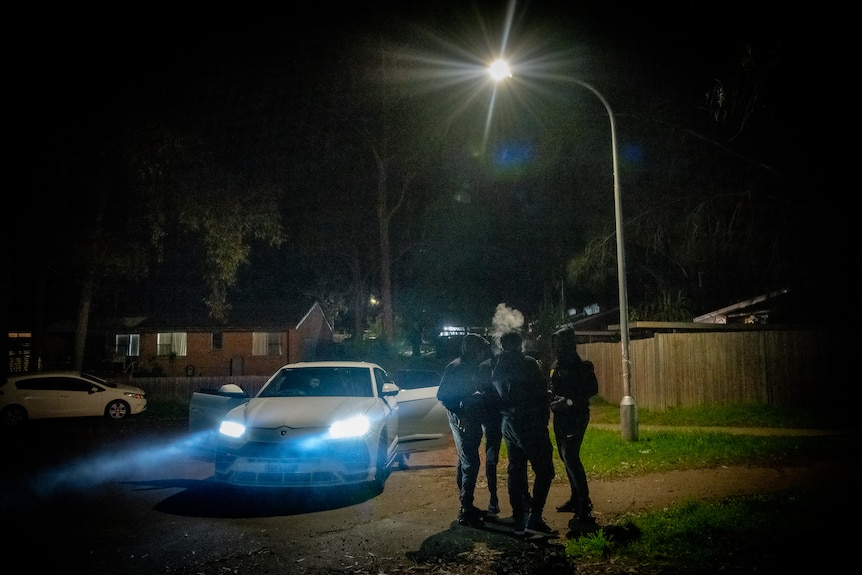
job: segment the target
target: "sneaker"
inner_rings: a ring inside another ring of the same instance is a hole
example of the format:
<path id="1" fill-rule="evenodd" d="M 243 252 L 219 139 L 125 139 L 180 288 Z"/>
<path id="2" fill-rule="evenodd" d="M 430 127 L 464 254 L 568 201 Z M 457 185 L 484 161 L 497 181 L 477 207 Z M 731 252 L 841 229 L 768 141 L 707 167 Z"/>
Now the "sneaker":
<path id="1" fill-rule="evenodd" d="M 555 507 L 557 511 L 563 513 L 575 513 L 577 510 L 577 503 L 572 499 L 570 499 L 564 503 Z"/>
<path id="2" fill-rule="evenodd" d="M 490 504 L 485 513 L 485 517 L 490 518 L 497 518 L 500 513 L 500 509 L 498 505 Z"/>
<path id="3" fill-rule="evenodd" d="M 469 508 L 460 508 L 457 520 L 459 524 L 474 527 L 480 527 L 484 525 L 483 520 L 482 513 L 477 507 L 473 507 Z"/>
<path id="4" fill-rule="evenodd" d="M 545 523 L 541 516 L 535 515 L 531 515 L 526 525 L 525 530 L 528 532 L 539 535 L 548 536 L 553 536 L 558 534 L 557 530 L 553 529 Z"/>
<path id="5" fill-rule="evenodd" d="M 580 510 L 576 513 L 576 517 L 583 523 L 595 523 L 595 520 L 592 516 L 593 505 L 590 501 L 584 508 Z"/>
<path id="6" fill-rule="evenodd" d="M 514 517 L 514 521 L 513 532 L 516 535 L 525 535 L 526 531 L 526 527 L 529 519 L 529 515 L 524 515 L 520 517 Z"/>

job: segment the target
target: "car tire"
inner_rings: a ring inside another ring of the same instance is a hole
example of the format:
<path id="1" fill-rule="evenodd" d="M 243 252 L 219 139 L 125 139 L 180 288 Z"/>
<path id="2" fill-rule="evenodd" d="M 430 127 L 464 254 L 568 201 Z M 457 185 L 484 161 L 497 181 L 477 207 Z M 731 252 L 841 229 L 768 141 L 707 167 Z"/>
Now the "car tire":
<path id="1" fill-rule="evenodd" d="M 384 432 L 380 438 L 377 452 L 375 476 L 372 485 L 375 493 L 379 494 L 383 492 L 386 481 L 391 471 L 388 460 L 388 440 Z"/>
<path id="2" fill-rule="evenodd" d="M 127 417 L 130 411 L 129 404 L 121 400 L 113 400 L 105 407 L 105 416 L 110 419 L 116 421 L 121 420 Z"/>
<path id="3" fill-rule="evenodd" d="M 18 405 L 9 405 L 0 412 L 0 424 L 6 428 L 12 428 L 24 424 L 28 419 L 28 414 L 26 409 Z"/>

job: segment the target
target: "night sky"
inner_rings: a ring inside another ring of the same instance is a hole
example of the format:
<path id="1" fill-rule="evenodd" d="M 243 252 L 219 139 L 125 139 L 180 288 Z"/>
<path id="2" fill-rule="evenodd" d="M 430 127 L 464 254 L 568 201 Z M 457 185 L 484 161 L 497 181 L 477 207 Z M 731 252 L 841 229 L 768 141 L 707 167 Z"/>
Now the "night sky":
<path id="1" fill-rule="evenodd" d="M 491 150 L 493 171 L 470 172 L 465 145 L 475 145 L 486 124 L 487 95 L 457 115 L 453 111 L 470 92 L 441 72 L 462 59 L 476 65 L 505 41 L 512 53 L 598 85 L 615 110 L 621 135 L 622 185 L 640 203 L 651 186 L 659 186 L 638 163 L 650 162 L 649 149 L 628 135 L 651 99 L 681 111 L 659 115 L 677 120 L 702 138 L 710 137 L 706 94 L 741 40 L 782 48 L 773 57 L 780 58 L 741 138 L 726 138 L 722 145 L 793 180 L 807 202 L 818 196 L 813 158 L 821 103 L 816 82 L 799 82 L 798 69 L 815 76 L 820 54 L 800 25 L 817 20 L 788 12 L 761 15 L 728 3 L 659 9 L 639 3 L 636 9 L 584 2 L 517 2 L 508 28 L 505 2 L 438 2 L 417 6 L 410 3 L 369 2 L 344 7 L 326 4 L 279 9 L 207 10 L 206 14 L 180 14 L 148 5 L 122 15 L 79 11 L 25 14 L 17 22 L 22 40 L 12 51 L 13 172 L 17 182 L 9 211 L 10 325 L 34 321 L 30 300 L 42 274 L 47 288 L 46 322 L 75 316 L 78 270 L 63 247 L 89 226 L 90 189 L 99 185 L 100 159 L 92 150 L 104 149 L 128 127 L 158 121 L 191 125 L 225 147 L 236 146 L 237 170 L 273 169 L 272 180 L 283 179 L 291 194 L 319 194 L 307 147 L 305 140 L 286 150 L 284 164 L 259 161 L 271 125 L 302 121 L 307 134 L 316 127 L 305 112 L 334 73 L 362 75 L 365 71 L 338 69 L 371 45 L 392 52 L 396 66 L 415 87 L 414 92 L 448 108 L 454 141 L 441 169 L 456 187 L 469 180 L 469 198 L 490 210 L 503 204 L 515 221 L 507 234 L 475 234 L 478 245 L 459 248 L 475 255 L 470 267 L 489 267 L 470 281 L 471 288 L 487 289 L 486 308 L 478 316 L 490 316 L 497 301 L 527 308 L 535 305 L 548 280 L 526 270 L 537 254 L 576 238 L 530 239 L 550 218 L 577 212 L 570 227 L 606 224 L 612 209 L 608 176 L 607 117 L 590 94 L 573 91 L 556 104 L 579 129 L 558 130 L 565 137 L 585 140 L 569 167 L 540 165 L 547 134 L 560 124 L 552 113 L 540 117 L 536 101 L 499 98 L 494 130 L 510 119 L 513 136 Z M 291 256 L 264 250 L 253 255 L 239 277 L 239 290 L 298 282 L 277 272 Z M 195 282 L 189 267 L 197 253 L 174 253 L 173 268 L 152 271 L 161 284 Z M 821 224 L 841 214 L 816 202 L 811 227 L 803 232 L 816 242 L 803 250 L 822 251 Z M 567 186 L 572 179 L 585 188 L 602 192 L 560 200 L 536 192 L 539 186 Z M 248 113 L 247 102 L 269 102 L 278 95 L 278 118 L 262 103 L 260 116 Z M 119 192 L 112 201 L 118 214 L 134 210 Z M 762 130 L 773 135 L 767 148 L 759 137 L 745 138 Z M 149 285 L 131 301 L 144 302 L 153 288 Z M 291 196 L 297 206 L 316 203 Z M 596 173 L 580 175 L 585 164 Z M 321 131 L 330 123 L 320 118 Z"/>

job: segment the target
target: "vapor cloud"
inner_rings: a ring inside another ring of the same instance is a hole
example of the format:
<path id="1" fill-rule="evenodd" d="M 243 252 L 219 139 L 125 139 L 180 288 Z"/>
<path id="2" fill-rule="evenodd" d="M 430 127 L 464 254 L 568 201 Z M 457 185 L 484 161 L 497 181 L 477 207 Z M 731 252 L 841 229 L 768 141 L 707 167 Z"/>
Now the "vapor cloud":
<path id="1" fill-rule="evenodd" d="M 509 307 L 503 302 L 497 305 L 492 321 L 492 335 L 494 339 L 498 341 L 501 335 L 510 331 L 521 331 L 524 325 L 524 315 L 519 311 Z"/>

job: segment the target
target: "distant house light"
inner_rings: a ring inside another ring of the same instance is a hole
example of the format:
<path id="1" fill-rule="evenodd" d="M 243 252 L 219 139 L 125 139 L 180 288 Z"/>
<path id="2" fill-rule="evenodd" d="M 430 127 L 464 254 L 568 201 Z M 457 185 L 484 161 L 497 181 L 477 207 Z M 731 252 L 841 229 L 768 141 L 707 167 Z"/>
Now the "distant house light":
<path id="1" fill-rule="evenodd" d="M 462 336 L 468 333 L 466 327 L 443 326 L 439 334 L 439 337 L 445 337 Z"/>

